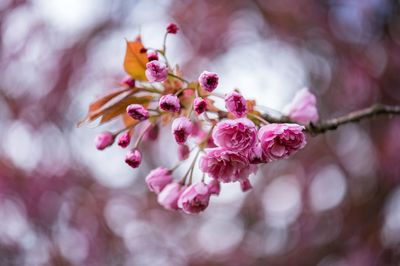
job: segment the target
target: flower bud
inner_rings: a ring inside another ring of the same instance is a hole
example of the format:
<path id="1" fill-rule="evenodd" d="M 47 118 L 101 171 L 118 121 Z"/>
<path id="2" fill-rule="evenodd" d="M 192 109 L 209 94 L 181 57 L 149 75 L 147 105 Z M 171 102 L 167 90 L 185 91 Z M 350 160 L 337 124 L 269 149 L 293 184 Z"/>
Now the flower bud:
<path id="1" fill-rule="evenodd" d="M 130 144 L 131 138 L 129 131 L 127 132 L 126 132 L 119 137 L 118 141 L 118 145 L 123 148 L 125 148 Z"/>
<path id="2" fill-rule="evenodd" d="M 246 107 L 246 101 L 242 95 L 235 91 L 233 91 L 225 96 L 225 105 L 228 111 L 232 113 L 238 118 L 245 116 L 247 108 Z"/>
<path id="3" fill-rule="evenodd" d="M 171 183 L 165 186 L 165 187 L 158 195 L 157 202 L 165 208 L 171 210 L 178 210 L 179 208 L 177 203 L 180 196 L 182 192 L 184 187 L 183 187 L 178 183 Z"/>
<path id="4" fill-rule="evenodd" d="M 219 78 L 217 74 L 212 72 L 204 71 L 199 77 L 198 81 L 199 81 L 201 87 L 205 90 L 209 92 L 211 92 L 216 89 L 216 88 L 218 85 Z"/>
<path id="5" fill-rule="evenodd" d="M 132 77 L 128 76 L 124 78 L 121 83 L 126 86 L 131 87 L 135 87 L 135 81 Z"/>
<path id="6" fill-rule="evenodd" d="M 160 98 L 159 103 L 159 107 L 163 110 L 169 112 L 179 112 L 181 107 L 180 104 L 179 98 L 175 95 L 171 94 L 167 94 L 169 95 L 164 95 Z"/>
<path id="7" fill-rule="evenodd" d="M 208 186 L 202 182 L 198 182 L 200 183 L 193 184 L 186 188 L 182 193 L 179 198 L 178 203 L 178 207 L 182 209 L 185 212 L 191 214 L 198 213 L 205 210 L 208 206 L 210 197 Z"/>
<path id="8" fill-rule="evenodd" d="M 170 23 L 167 27 L 167 29 L 166 27 L 168 33 L 172 34 L 176 34 L 177 33 L 179 29 L 177 25 L 173 23 Z"/>
<path id="9" fill-rule="evenodd" d="M 291 120 L 303 124 L 307 124 L 311 122 L 316 122 L 319 118 L 318 111 L 316 105 L 316 98 L 307 88 L 303 88 L 303 89 L 297 92 L 294 97 L 290 104 L 287 105 L 284 109 L 284 113 L 288 115 Z"/>
<path id="10" fill-rule="evenodd" d="M 159 133 L 159 128 L 158 124 L 154 124 L 145 132 L 143 140 L 155 141 L 158 137 Z"/>
<path id="11" fill-rule="evenodd" d="M 160 59 L 158 57 L 158 56 L 157 52 L 153 51 L 151 51 L 147 53 L 147 57 L 149 62 L 152 61 Z"/>
<path id="12" fill-rule="evenodd" d="M 186 145 L 179 145 L 178 148 L 178 159 L 181 161 L 185 160 L 189 157 L 190 153 L 190 150 L 188 146 Z"/>
<path id="13" fill-rule="evenodd" d="M 141 121 L 145 120 L 149 118 L 149 114 L 148 110 L 141 105 L 139 104 L 130 104 L 126 109 L 126 111 L 130 117 L 131 116 L 133 119 Z"/>
<path id="14" fill-rule="evenodd" d="M 173 121 L 172 126 L 172 134 L 174 135 L 175 139 L 178 144 L 184 144 L 189 136 L 192 132 L 193 128 L 193 124 L 192 123 L 188 118 L 184 117 L 178 117 Z"/>
<path id="15" fill-rule="evenodd" d="M 241 189 L 244 193 L 245 192 L 253 188 L 248 178 L 247 178 L 240 180 L 240 183 Z"/>
<path id="16" fill-rule="evenodd" d="M 200 97 L 196 97 L 194 100 L 193 104 L 193 108 L 195 112 L 199 115 L 206 111 L 207 105 L 207 104 L 206 100 Z"/>
<path id="17" fill-rule="evenodd" d="M 128 152 L 125 157 L 125 162 L 130 166 L 133 168 L 138 168 L 141 162 L 141 158 L 142 158 L 141 154 L 137 149 L 133 149 Z"/>
<path id="18" fill-rule="evenodd" d="M 157 167 L 159 168 L 154 169 L 146 176 L 145 180 L 150 191 L 154 192 L 158 194 L 159 193 L 163 190 L 165 186 L 172 182 L 171 170 L 161 167 Z"/>
<path id="19" fill-rule="evenodd" d="M 155 61 L 148 62 L 146 65 L 145 75 L 150 82 L 161 82 L 167 79 L 168 73 L 168 69 L 166 65 L 160 61 L 154 60 Z"/>
<path id="20" fill-rule="evenodd" d="M 108 147 L 112 145 L 114 141 L 114 135 L 110 132 L 103 132 L 96 136 L 95 141 L 95 145 L 98 150 L 103 150 Z"/>
<path id="21" fill-rule="evenodd" d="M 220 182 L 214 179 L 212 179 L 208 185 L 207 183 L 208 189 L 210 194 L 219 195 L 221 189 L 220 184 Z"/>

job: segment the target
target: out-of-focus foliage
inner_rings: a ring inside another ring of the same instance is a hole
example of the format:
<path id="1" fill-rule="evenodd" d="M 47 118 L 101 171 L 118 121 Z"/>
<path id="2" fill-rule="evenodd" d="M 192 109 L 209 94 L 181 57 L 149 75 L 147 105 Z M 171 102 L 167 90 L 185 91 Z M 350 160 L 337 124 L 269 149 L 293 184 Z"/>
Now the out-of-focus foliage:
<path id="1" fill-rule="evenodd" d="M 376 103 L 400 104 L 400 23 L 399 2 L 387 0 L 348 0 L 314 1 L 309 0 L 259 1 L 224 0 L 191 1 L 5 0 L 0 3 L 0 265 L 351 265 L 398 265 L 400 258 L 400 164 L 399 117 L 378 118 L 351 125 L 309 140 L 309 145 L 292 159 L 266 165 L 254 179 L 253 190 L 243 195 L 235 184 L 223 186 L 224 196 L 217 198 L 206 212 L 198 216 L 188 216 L 161 209 L 144 186 L 144 175 L 152 168 L 177 162 L 176 145 L 146 144 L 147 159 L 140 170 L 133 171 L 122 162 L 124 152 L 115 148 L 99 153 L 94 149 L 93 136 L 102 129 L 83 127 L 76 129 L 76 123 L 87 113 L 86 106 L 98 95 L 111 91 L 124 72 L 125 41 L 140 33 L 146 45 L 157 47 L 162 43 L 163 31 L 168 22 L 175 21 L 181 29 L 175 38 L 168 40 L 168 51 L 188 77 L 194 79 L 204 68 L 217 72 L 221 75 L 220 87 L 227 92 L 238 86 L 245 96 L 280 111 L 297 89 L 308 85 L 317 96 L 321 118 L 329 118 Z M 160 130 L 161 143 L 167 143 L 169 137 Z M 100 101 L 91 111 L 103 110 Z"/>

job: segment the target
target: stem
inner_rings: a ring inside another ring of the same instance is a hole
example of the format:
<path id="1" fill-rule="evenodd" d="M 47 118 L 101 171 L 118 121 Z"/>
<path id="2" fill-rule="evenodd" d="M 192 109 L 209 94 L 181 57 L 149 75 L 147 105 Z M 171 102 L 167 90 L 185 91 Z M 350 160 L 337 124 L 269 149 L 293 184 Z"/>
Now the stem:
<path id="1" fill-rule="evenodd" d="M 140 143 L 148 129 L 152 126 L 152 123 L 148 123 L 148 124 L 140 134 L 137 140 L 134 145 L 134 149 L 136 149 Z"/>
<path id="2" fill-rule="evenodd" d="M 253 117 L 257 119 L 263 123 L 265 124 L 269 124 L 270 123 L 261 117 L 257 115 L 252 113 L 248 113 L 247 115 Z"/>
<path id="3" fill-rule="evenodd" d="M 185 79 L 175 75 L 176 74 L 168 73 L 168 76 L 170 76 L 179 80 L 187 84 L 191 83 Z"/>

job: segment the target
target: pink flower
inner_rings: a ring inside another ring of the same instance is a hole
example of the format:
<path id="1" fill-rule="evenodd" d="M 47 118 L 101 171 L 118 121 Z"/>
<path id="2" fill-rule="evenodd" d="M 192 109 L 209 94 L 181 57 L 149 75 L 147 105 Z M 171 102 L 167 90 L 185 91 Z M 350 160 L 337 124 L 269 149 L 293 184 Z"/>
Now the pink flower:
<path id="1" fill-rule="evenodd" d="M 177 25 L 173 23 L 170 23 L 167 27 L 167 29 L 166 27 L 168 33 L 172 34 L 176 34 L 177 33 L 179 29 Z"/>
<path id="2" fill-rule="evenodd" d="M 95 141 L 95 145 L 98 150 L 103 150 L 108 147 L 112 145 L 114 142 L 114 135 L 110 132 L 103 132 L 96 136 Z"/>
<path id="3" fill-rule="evenodd" d="M 125 162 L 130 166 L 133 168 L 135 168 L 139 167 L 142 158 L 141 154 L 137 149 L 133 149 L 128 152 L 125 157 Z"/>
<path id="4" fill-rule="evenodd" d="M 163 110 L 169 112 L 179 112 L 180 110 L 180 103 L 179 99 L 176 95 L 170 94 L 166 95 L 164 95 L 160 98 L 159 103 L 159 107 Z"/>
<path id="5" fill-rule="evenodd" d="M 203 89 L 209 92 L 211 92 L 216 89 L 216 88 L 218 85 L 219 78 L 217 74 L 212 72 L 205 71 L 201 73 L 198 80 L 200 84 Z"/>
<path id="6" fill-rule="evenodd" d="M 240 183 L 241 189 L 244 193 L 245 192 L 253 188 L 248 178 L 240 180 Z"/>
<path id="7" fill-rule="evenodd" d="M 172 134 L 174 135 L 175 139 L 178 144 L 184 144 L 189 136 L 192 132 L 193 128 L 193 125 L 191 121 L 186 117 L 178 117 L 173 121 L 172 126 Z"/>
<path id="8" fill-rule="evenodd" d="M 167 185 L 165 187 L 158 195 L 158 203 L 164 207 L 165 208 L 171 210 L 177 210 L 179 209 L 178 204 L 178 200 L 184 188 L 181 184 L 177 183 L 173 182 L 175 183 L 170 183 Z"/>
<path id="9" fill-rule="evenodd" d="M 129 104 L 131 105 L 127 106 L 126 111 L 127 112 L 129 116 L 131 116 L 133 119 L 141 121 L 145 120 L 149 118 L 149 114 L 148 110 L 141 105 L 139 104 Z"/>
<path id="10" fill-rule="evenodd" d="M 316 97 L 306 88 L 302 88 L 304 89 L 298 91 L 293 98 L 292 102 L 285 107 L 284 113 L 288 115 L 290 119 L 299 123 L 303 124 L 307 124 L 311 122 L 316 122 L 319 118 L 318 111 L 316 105 Z"/>
<path id="11" fill-rule="evenodd" d="M 118 141 L 118 145 L 123 148 L 125 148 L 130 144 L 131 138 L 129 131 L 127 132 L 126 132 L 119 137 Z"/>
<path id="12" fill-rule="evenodd" d="M 179 145 L 178 148 L 178 159 L 181 161 L 185 160 L 189 157 L 190 153 L 190 150 L 188 146 L 186 145 Z"/>
<path id="13" fill-rule="evenodd" d="M 159 168 L 154 169 L 146 176 L 145 180 L 150 191 L 157 193 L 157 194 L 161 192 L 166 186 L 172 182 L 171 170 L 161 167 L 157 167 Z"/>
<path id="14" fill-rule="evenodd" d="M 209 192 L 212 195 L 219 195 L 220 193 L 221 188 L 220 184 L 221 183 L 214 179 L 211 179 L 210 183 L 207 184 Z"/>
<path id="15" fill-rule="evenodd" d="M 256 171 L 256 167 L 254 165 L 250 165 L 248 160 L 246 156 L 239 152 L 233 151 L 218 147 L 218 148 L 205 149 L 206 153 L 201 158 L 199 163 L 201 171 L 207 173 L 212 178 L 225 183 L 232 182 L 247 178 L 250 174 Z"/>
<path id="16" fill-rule="evenodd" d="M 155 125 L 150 126 L 150 128 L 146 131 L 144 136 L 144 140 L 154 141 L 158 138 L 159 132 L 159 128 L 158 124 L 153 124 Z"/>
<path id="17" fill-rule="evenodd" d="M 258 137 L 260 141 L 264 156 L 265 156 L 271 159 L 281 159 L 286 158 L 298 150 L 304 147 L 306 143 L 305 136 L 303 132 L 304 127 L 296 124 L 269 124 L 260 128 L 258 133 Z"/>
<path id="18" fill-rule="evenodd" d="M 196 97 L 194 100 L 193 105 L 194 111 L 199 115 L 206 111 L 207 105 L 207 104 L 206 100 L 200 97 Z"/>
<path id="19" fill-rule="evenodd" d="M 155 61 L 148 62 L 146 65 L 146 69 L 145 74 L 147 78 L 150 82 L 160 82 L 165 81 L 168 75 L 168 69 L 166 65 L 160 61 L 154 60 Z"/>
<path id="20" fill-rule="evenodd" d="M 249 153 L 248 158 L 250 163 L 253 164 L 268 163 L 268 158 L 265 157 L 260 143 L 257 143 Z"/>
<path id="21" fill-rule="evenodd" d="M 233 91 L 225 96 L 225 105 L 228 111 L 232 113 L 238 118 L 245 116 L 247 109 L 246 105 L 246 101 L 242 95 L 235 91 Z"/>
<path id="22" fill-rule="evenodd" d="M 120 82 L 124 85 L 130 87 L 135 87 L 135 80 L 129 76 L 126 77 Z"/>
<path id="23" fill-rule="evenodd" d="M 202 182 L 198 182 L 200 183 L 193 184 L 188 187 L 183 191 L 178 200 L 178 207 L 182 209 L 185 213 L 191 214 L 198 213 L 205 210 L 208 206 L 211 193 L 209 193 L 208 186 Z"/>
<path id="24" fill-rule="evenodd" d="M 257 140 L 257 130 L 253 122 L 246 118 L 230 120 L 225 120 L 218 123 L 212 134 L 214 141 L 216 145 L 230 150 L 237 151 L 248 151 L 253 148 Z"/>
<path id="25" fill-rule="evenodd" d="M 153 51 L 151 51 L 147 53 L 147 58 L 149 62 L 152 61 L 160 59 L 158 57 L 158 56 L 157 52 Z"/>

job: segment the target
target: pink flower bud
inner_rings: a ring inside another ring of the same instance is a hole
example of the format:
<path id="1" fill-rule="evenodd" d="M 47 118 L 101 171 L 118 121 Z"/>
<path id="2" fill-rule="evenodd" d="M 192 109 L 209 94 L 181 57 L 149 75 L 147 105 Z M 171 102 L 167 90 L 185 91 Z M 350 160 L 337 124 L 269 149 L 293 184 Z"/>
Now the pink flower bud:
<path id="1" fill-rule="evenodd" d="M 157 52 L 153 51 L 151 51 L 147 53 L 147 57 L 149 62 L 152 61 L 160 59 L 158 57 L 158 56 Z"/>
<path id="2" fill-rule="evenodd" d="M 200 97 L 196 97 L 194 100 L 193 104 L 193 108 L 195 112 L 199 115 L 206 111 L 207 105 L 207 104 L 206 100 Z"/>
<path id="3" fill-rule="evenodd" d="M 126 132 L 119 137 L 118 141 L 118 145 L 123 148 L 125 148 L 130 144 L 131 138 L 129 131 L 127 132 Z"/>
<path id="4" fill-rule="evenodd" d="M 199 77 L 198 81 L 203 89 L 209 92 L 211 92 L 216 89 L 216 88 L 218 85 L 219 78 L 217 74 L 212 72 L 204 71 Z"/>
<path id="5" fill-rule="evenodd" d="M 167 29 L 166 27 L 168 33 L 172 34 L 176 34 L 177 33 L 179 29 L 177 25 L 173 23 L 170 23 L 167 27 Z"/>
<path id="6" fill-rule="evenodd" d="M 246 105 L 246 101 L 242 95 L 235 91 L 233 91 L 225 96 L 225 105 L 228 111 L 232 113 L 238 118 L 245 116 L 247 110 Z"/>
<path id="7" fill-rule="evenodd" d="M 172 126 L 172 134 L 174 135 L 175 139 L 178 144 L 184 144 L 189 136 L 192 132 L 193 128 L 193 124 L 192 123 L 188 118 L 184 117 L 178 117 L 173 121 Z"/>
<path id="8" fill-rule="evenodd" d="M 170 94 L 166 95 L 164 95 L 160 98 L 159 103 L 159 107 L 163 110 L 169 112 L 179 112 L 180 110 L 180 103 L 179 99 L 176 95 Z"/>
<path id="9" fill-rule="evenodd" d="M 144 140 L 154 141 L 158 138 L 159 132 L 159 128 L 158 124 L 154 124 L 146 131 L 144 136 Z"/>
<path id="10" fill-rule="evenodd" d="M 114 135 L 110 132 L 103 132 L 96 136 L 95 141 L 95 145 L 98 150 L 103 150 L 108 147 L 112 145 L 114 141 Z"/>
<path id="11" fill-rule="evenodd" d="M 202 182 L 193 184 L 186 188 L 182 193 L 179 198 L 178 203 L 178 207 L 182 209 L 185 212 L 189 214 L 194 214 L 203 211 L 208 207 L 210 196 L 209 190 L 207 185 Z"/>
<path id="12" fill-rule="evenodd" d="M 183 187 L 178 183 L 169 183 L 158 195 L 158 203 L 164 207 L 165 208 L 171 210 L 178 210 L 179 208 L 177 203 L 180 196 L 182 192 L 184 187 Z"/>
<path id="13" fill-rule="evenodd" d="M 253 188 L 248 178 L 240 180 L 240 183 L 241 189 L 244 193 L 245 192 Z"/>
<path id="14" fill-rule="evenodd" d="M 129 104 L 131 105 L 127 106 L 126 111 L 127 112 L 129 116 L 131 116 L 133 119 L 141 121 L 145 120 L 149 118 L 149 114 L 148 110 L 141 105 L 139 104 Z"/>
<path id="15" fill-rule="evenodd" d="M 181 161 L 185 160 L 189 157 L 190 153 L 190 150 L 188 146 L 186 145 L 179 145 L 178 148 L 178 159 Z"/>
<path id="16" fill-rule="evenodd" d="M 125 157 L 125 162 L 130 166 L 133 168 L 138 168 L 141 162 L 141 158 L 142 158 L 141 154 L 137 149 L 133 149 L 128 152 Z"/>
<path id="17" fill-rule="evenodd" d="M 129 76 L 128 76 L 124 78 L 121 83 L 126 86 L 131 87 L 135 87 L 135 80 Z"/>
<path id="18" fill-rule="evenodd" d="M 147 78 L 150 82 L 160 82 L 165 81 L 168 75 L 168 69 L 166 65 L 160 61 L 154 60 L 155 61 L 148 62 L 146 65 L 146 69 L 145 74 Z"/>
<path id="19" fill-rule="evenodd" d="M 165 186 L 172 182 L 171 170 L 161 167 L 157 167 L 159 168 L 154 169 L 149 173 L 145 179 L 149 190 L 158 194 L 159 193 L 163 190 Z"/>
<path id="20" fill-rule="evenodd" d="M 316 98 L 307 88 L 303 88 L 303 89 L 297 92 L 294 97 L 291 103 L 286 106 L 283 112 L 288 115 L 290 119 L 296 122 L 303 124 L 307 124 L 311 122 L 316 122 L 319 118 L 318 111 L 316 105 Z"/>
<path id="21" fill-rule="evenodd" d="M 220 184 L 221 183 L 214 179 L 212 179 L 208 185 L 207 184 L 208 188 L 210 194 L 219 195 L 220 193 L 221 188 Z"/>
<path id="22" fill-rule="evenodd" d="M 261 144 L 264 156 L 272 160 L 277 159 L 283 159 L 289 157 L 289 156 L 305 146 L 306 142 L 304 132 L 303 134 L 304 127 L 296 124 L 268 124 L 268 125 L 261 127 L 258 133 L 258 138 Z"/>
<path id="23" fill-rule="evenodd" d="M 143 47 L 143 48 L 140 49 L 140 53 L 146 53 L 147 51 L 147 49 Z"/>

